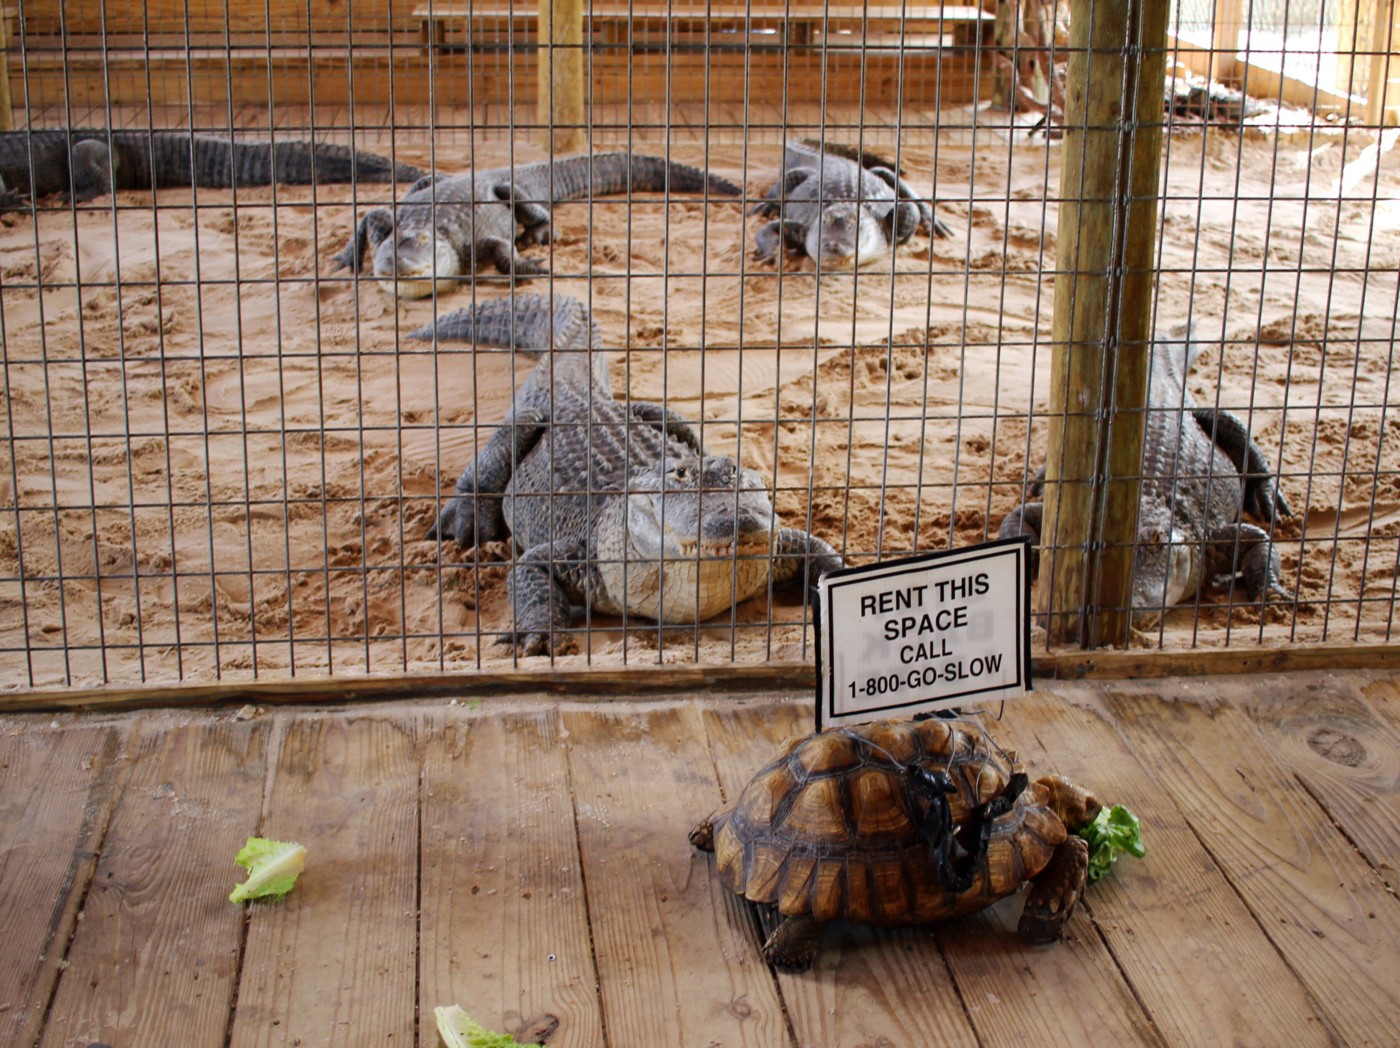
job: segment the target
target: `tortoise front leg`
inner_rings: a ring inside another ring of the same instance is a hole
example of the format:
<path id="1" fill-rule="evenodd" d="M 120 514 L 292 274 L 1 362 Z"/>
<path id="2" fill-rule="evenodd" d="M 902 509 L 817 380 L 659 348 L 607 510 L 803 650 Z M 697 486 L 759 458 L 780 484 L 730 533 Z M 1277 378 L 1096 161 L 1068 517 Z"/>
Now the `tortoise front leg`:
<path id="1" fill-rule="evenodd" d="M 1087 842 L 1081 837 L 1070 835 L 1055 850 L 1050 861 L 1031 881 L 1031 887 L 1018 926 L 1018 932 L 1025 941 L 1036 943 L 1052 942 L 1060 939 L 1064 928 L 1083 894 L 1087 879 L 1089 851 Z"/>
<path id="2" fill-rule="evenodd" d="M 769 935 L 762 948 L 762 953 L 766 962 L 781 971 L 792 973 L 803 973 L 810 969 L 818 951 L 824 925 L 809 915 L 786 916 Z"/>

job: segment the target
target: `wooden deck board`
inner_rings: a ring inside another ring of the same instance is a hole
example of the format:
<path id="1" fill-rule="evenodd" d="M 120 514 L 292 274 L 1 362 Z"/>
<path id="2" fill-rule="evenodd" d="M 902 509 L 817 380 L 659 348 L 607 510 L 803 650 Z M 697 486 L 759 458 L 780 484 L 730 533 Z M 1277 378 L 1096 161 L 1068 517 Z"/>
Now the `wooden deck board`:
<path id="1" fill-rule="evenodd" d="M 1062 944 L 1028 948 L 1014 935 L 1021 899 L 937 928 L 884 932 L 833 925 L 812 974 L 776 975 L 762 961 L 752 912 L 717 882 L 711 857 L 688 846 L 689 827 L 737 792 L 783 737 L 810 724 L 809 702 L 772 696 L 749 701 L 676 697 L 589 703 L 487 698 L 473 709 L 436 700 L 289 709 L 244 722 L 220 711 L 158 710 L 98 715 L 0 716 L 0 912 L 11 948 L 0 959 L 0 1042 L 27 1045 L 438 1045 L 431 1009 L 458 1002 L 490 1029 L 556 1028 L 549 1045 L 711 1044 L 784 1047 L 894 1044 L 1392 1045 L 1400 1042 L 1400 908 L 1391 881 L 1400 840 L 1395 801 L 1400 731 L 1400 674 L 1322 672 L 1202 681 L 1047 683 L 990 727 L 1039 771 L 1060 770 L 1142 815 L 1150 853 L 1091 889 Z M 308 844 L 307 873 L 281 904 L 229 905 L 237 847 L 254 831 Z"/>
<path id="2" fill-rule="evenodd" d="M 1185 1045 L 1326 1045 L 1332 1041 L 1312 1003 L 1169 796 L 1154 786 L 1146 770 L 1100 710 L 1066 703 L 1012 704 L 1007 713 L 1021 758 L 1041 773 L 1058 771 L 1092 790 L 1105 803 L 1123 803 L 1141 818 L 1149 851 L 1146 862 L 1120 859 L 1120 869 L 1091 888 L 1085 898 L 1090 917 L 1167 1043 Z"/>
<path id="3" fill-rule="evenodd" d="M 78 1044 L 222 1046 L 236 981 L 243 922 L 241 910 L 226 901 L 239 872 L 230 859 L 257 825 L 262 800 L 264 733 L 260 724 L 219 724 L 144 731 L 130 746 L 132 767 L 116 805 L 41 1042 L 43 1048 Z"/>
<path id="4" fill-rule="evenodd" d="M 555 1048 L 591 1048 L 604 1043 L 566 760 L 555 710 L 500 716 L 457 717 L 430 722 L 424 758 L 421 868 L 421 956 L 420 1015 L 430 1016 L 436 1006 L 459 1002 L 511 1032 L 544 1015 L 559 1023 L 549 1042 Z M 436 1029 L 424 1023 L 418 1043 L 425 1048 L 437 1048 Z"/>
<path id="5" fill-rule="evenodd" d="M 411 1045 L 415 1036 L 417 841 L 419 763 L 415 748 L 417 725 L 413 719 L 398 721 L 350 713 L 287 717 L 278 742 L 261 835 L 301 843 L 308 847 L 307 868 L 294 891 L 278 904 L 250 904 L 248 934 L 231 1040 L 233 1048 L 279 1045 Z M 151 1039 L 147 1044 L 178 1043 Z"/>
<path id="6" fill-rule="evenodd" d="M 1400 975 L 1396 952 L 1400 937 L 1400 904 L 1286 767 L 1266 748 L 1244 712 L 1224 706 L 1211 710 L 1187 702 L 1164 703 L 1133 696 L 1108 698 L 1110 710 L 1158 784 L 1169 793 L 1332 1027 L 1348 1044 L 1390 1046 L 1400 1041 Z"/>
<path id="7" fill-rule="evenodd" d="M 65 954 L 81 900 L 90 882 L 100 837 L 112 807 L 114 761 L 124 742 L 125 732 L 113 726 L 63 731 L 16 732 L 0 738 L 0 927 L 5 929 L 10 962 L 0 965 L 0 1044 L 33 1045 L 42 1029 L 47 1006 Z"/>
<path id="8" fill-rule="evenodd" d="M 772 974 L 758 954 L 752 928 L 735 922 L 736 908 L 711 873 L 707 856 L 695 852 L 688 843 L 688 830 L 721 801 L 697 709 L 690 705 L 620 713 L 570 712 L 565 715 L 578 824 L 608 1040 L 613 1046 L 704 1044 L 755 1046 L 787 1044 L 785 1024 Z"/>

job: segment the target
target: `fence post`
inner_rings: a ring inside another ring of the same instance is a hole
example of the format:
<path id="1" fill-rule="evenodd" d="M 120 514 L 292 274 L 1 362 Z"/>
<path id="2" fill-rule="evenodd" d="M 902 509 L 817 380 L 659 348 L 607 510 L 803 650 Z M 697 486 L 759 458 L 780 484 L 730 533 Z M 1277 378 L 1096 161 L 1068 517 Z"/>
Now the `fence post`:
<path id="1" fill-rule="evenodd" d="M 1157 210 L 1160 170 L 1168 3 L 1157 0 L 1072 0 L 1057 248 L 1046 482 L 1037 609 L 1045 614 L 1051 641 L 1093 647 L 1126 640 L 1151 338 Z"/>
<path id="2" fill-rule="evenodd" d="M 9 56 L 10 38 L 8 26 L 9 10 L 0 5 L 0 131 L 7 131 L 13 129 L 13 117 L 11 87 L 9 76 Z"/>
<path id="3" fill-rule="evenodd" d="M 538 107 L 540 122 L 548 125 L 544 135 L 553 153 L 579 152 L 586 148 L 587 138 L 583 124 L 586 102 L 592 85 L 585 80 L 583 53 L 583 0 L 539 0 L 538 33 L 539 46 Z"/>

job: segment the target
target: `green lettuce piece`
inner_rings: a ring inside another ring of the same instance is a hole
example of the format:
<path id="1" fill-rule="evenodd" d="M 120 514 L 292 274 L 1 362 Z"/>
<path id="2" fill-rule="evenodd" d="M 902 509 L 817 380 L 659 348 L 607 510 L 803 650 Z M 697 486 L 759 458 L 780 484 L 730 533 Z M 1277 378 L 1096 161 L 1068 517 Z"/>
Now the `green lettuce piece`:
<path id="1" fill-rule="evenodd" d="M 443 1042 L 449 1048 L 515 1048 L 522 1045 L 513 1036 L 485 1030 L 460 1007 L 454 1004 L 450 1006 L 439 1006 L 434 1009 L 437 1027 Z"/>
<path id="2" fill-rule="evenodd" d="M 1110 808 L 1102 808 L 1094 820 L 1077 831 L 1077 835 L 1086 840 L 1090 849 L 1088 880 L 1090 884 L 1109 873 L 1119 854 L 1126 853 L 1141 858 L 1147 853 L 1142 839 L 1140 821 L 1131 811 L 1120 805 L 1115 805 Z"/>
<path id="3" fill-rule="evenodd" d="M 235 862 L 249 871 L 248 879 L 235 887 L 228 899 L 235 903 L 266 897 L 280 898 L 290 891 L 304 868 L 306 848 L 299 844 L 251 837 L 235 857 Z"/>

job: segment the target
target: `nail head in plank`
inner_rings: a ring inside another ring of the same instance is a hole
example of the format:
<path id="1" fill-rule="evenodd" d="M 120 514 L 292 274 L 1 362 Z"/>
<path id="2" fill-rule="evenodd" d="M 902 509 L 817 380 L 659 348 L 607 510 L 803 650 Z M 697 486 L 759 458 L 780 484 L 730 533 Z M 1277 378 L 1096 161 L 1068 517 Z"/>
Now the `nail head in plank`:
<path id="1" fill-rule="evenodd" d="M 550 1048 L 597 1048 L 603 1038 L 565 753 L 555 710 L 513 714 L 443 716 L 429 733 L 424 758 L 421 863 L 420 1017 L 430 1017 L 436 1006 L 459 1003 L 487 1028 L 514 1032 L 537 1017 L 550 1016 L 558 1022 Z M 420 1046 L 438 1048 L 438 1035 L 432 1023 L 420 1020 Z"/>

